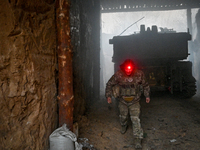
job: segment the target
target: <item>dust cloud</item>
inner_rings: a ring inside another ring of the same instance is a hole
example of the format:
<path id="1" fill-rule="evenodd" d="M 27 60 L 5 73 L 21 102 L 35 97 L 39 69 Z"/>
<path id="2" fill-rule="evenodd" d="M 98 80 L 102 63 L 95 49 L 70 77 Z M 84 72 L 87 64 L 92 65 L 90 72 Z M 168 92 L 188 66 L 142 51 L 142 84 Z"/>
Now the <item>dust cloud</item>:
<path id="1" fill-rule="evenodd" d="M 125 31 L 122 35 L 128 35 L 136 33 L 140 31 L 140 25 L 144 24 L 147 27 L 151 27 L 152 25 L 156 25 L 160 31 L 160 28 L 171 29 L 177 32 L 188 32 L 187 21 L 187 10 L 174 10 L 172 11 L 147 11 L 143 12 L 109 13 L 103 13 L 101 16 L 101 25 L 102 29 L 101 40 L 101 85 L 100 90 L 101 88 L 101 94 L 104 94 L 105 89 L 105 85 L 114 72 L 114 65 L 112 62 L 113 49 L 113 45 L 109 45 L 109 40 L 123 32 L 128 26 L 133 25 Z M 190 32 L 192 39 L 189 43 L 189 55 L 187 59 L 193 63 L 193 75 L 197 81 L 197 92 L 199 96 L 200 90 L 200 72 L 199 68 L 200 64 L 200 10 L 196 9 L 192 9 L 192 28 Z"/>

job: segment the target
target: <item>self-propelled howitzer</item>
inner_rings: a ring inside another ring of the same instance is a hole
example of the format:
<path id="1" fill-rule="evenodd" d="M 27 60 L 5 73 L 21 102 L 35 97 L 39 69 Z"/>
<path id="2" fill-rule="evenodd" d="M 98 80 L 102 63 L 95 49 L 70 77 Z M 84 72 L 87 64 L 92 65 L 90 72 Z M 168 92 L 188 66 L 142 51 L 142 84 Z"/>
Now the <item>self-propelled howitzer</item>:
<path id="1" fill-rule="evenodd" d="M 172 30 L 158 32 L 157 26 L 152 26 L 152 29 L 148 28 L 145 31 L 145 26 L 141 24 L 140 33 L 130 35 L 126 36 L 115 36 L 109 40 L 109 44 L 113 44 L 113 56 L 112 60 L 114 63 L 115 72 L 119 69 L 120 64 L 127 59 L 131 59 L 135 62 L 136 66 L 144 72 L 147 79 L 153 91 L 169 90 L 173 94 L 178 93 L 187 98 L 192 96 L 196 94 L 196 81 L 192 74 L 192 62 L 186 60 L 188 56 L 188 41 L 191 40 L 191 36 L 189 32 L 180 32 L 178 33 Z"/>

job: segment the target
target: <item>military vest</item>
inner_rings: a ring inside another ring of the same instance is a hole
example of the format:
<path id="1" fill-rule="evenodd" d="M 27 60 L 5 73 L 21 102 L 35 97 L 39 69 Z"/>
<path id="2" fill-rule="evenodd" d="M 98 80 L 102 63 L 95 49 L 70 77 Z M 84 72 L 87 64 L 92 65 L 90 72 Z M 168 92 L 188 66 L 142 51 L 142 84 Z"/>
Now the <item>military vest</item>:
<path id="1" fill-rule="evenodd" d="M 113 87 L 113 93 L 114 97 L 121 97 L 126 101 L 132 101 L 137 94 L 139 93 L 140 89 L 140 84 L 138 84 L 137 77 L 137 75 L 133 75 L 135 76 L 120 76 L 118 79 L 118 84 Z"/>

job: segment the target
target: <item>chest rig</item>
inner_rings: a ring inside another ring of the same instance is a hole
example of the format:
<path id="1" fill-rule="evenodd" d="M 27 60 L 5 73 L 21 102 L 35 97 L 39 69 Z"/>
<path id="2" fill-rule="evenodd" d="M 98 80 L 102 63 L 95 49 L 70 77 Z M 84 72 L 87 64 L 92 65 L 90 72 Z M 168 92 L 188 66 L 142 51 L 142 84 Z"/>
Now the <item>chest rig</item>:
<path id="1" fill-rule="evenodd" d="M 125 101 L 129 102 L 133 100 L 136 96 L 140 89 L 140 86 L 137 81 L 137 77 L 136 76 L 126 77 L 128 76 L 123 76 L 119 78 L 119 82 L 118 85 L 116 85 L 113 89 L 113 93 L 114 97 L 122 97 Z"/>
<path id="2" fill-rule="evenodd" d="M 120 85 L 120 95 L 124 100 L 128 102 L 133 100 L 138 92 L 138 85 L 136 81 L 135 77 L 125 77 L 123 78 L 122 79 L 122 80 L 119 85 Z"/>

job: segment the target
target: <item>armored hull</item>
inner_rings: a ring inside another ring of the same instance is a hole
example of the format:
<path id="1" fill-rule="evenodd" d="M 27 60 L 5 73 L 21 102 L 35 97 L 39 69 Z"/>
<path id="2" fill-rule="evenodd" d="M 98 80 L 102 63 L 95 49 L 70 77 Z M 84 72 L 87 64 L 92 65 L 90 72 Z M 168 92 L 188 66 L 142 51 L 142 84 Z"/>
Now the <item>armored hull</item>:
<path id="1" fill-rule="evenodd" d="M 196 94 L 196 81 L 192 74 L 192 62 L 186 60 L 188 56 L 188 41 L 191 40 L 191 36 L 189 32 L 183 32 L 177 33 L 173 31 L 165 32 L 158 32 L 157 27 L 152 25 L 152 30 L 149 29 L 145 31 L 145 27 L 143 24 L 141 27 L 140 33 L 127 36 L 115 36 L 109 40 L 109 44 L 113 44 L 113 56 L 112 60 L 115 65 L 115 71 L 119 70 L 119 66 L 125 59 L 132 59 L 136 65 L 139 69 L 143 70 L 150 85 L 152 90 L 169 90 L 173 94 L 178 93 L 184 97 L 191 97 Z"/>

